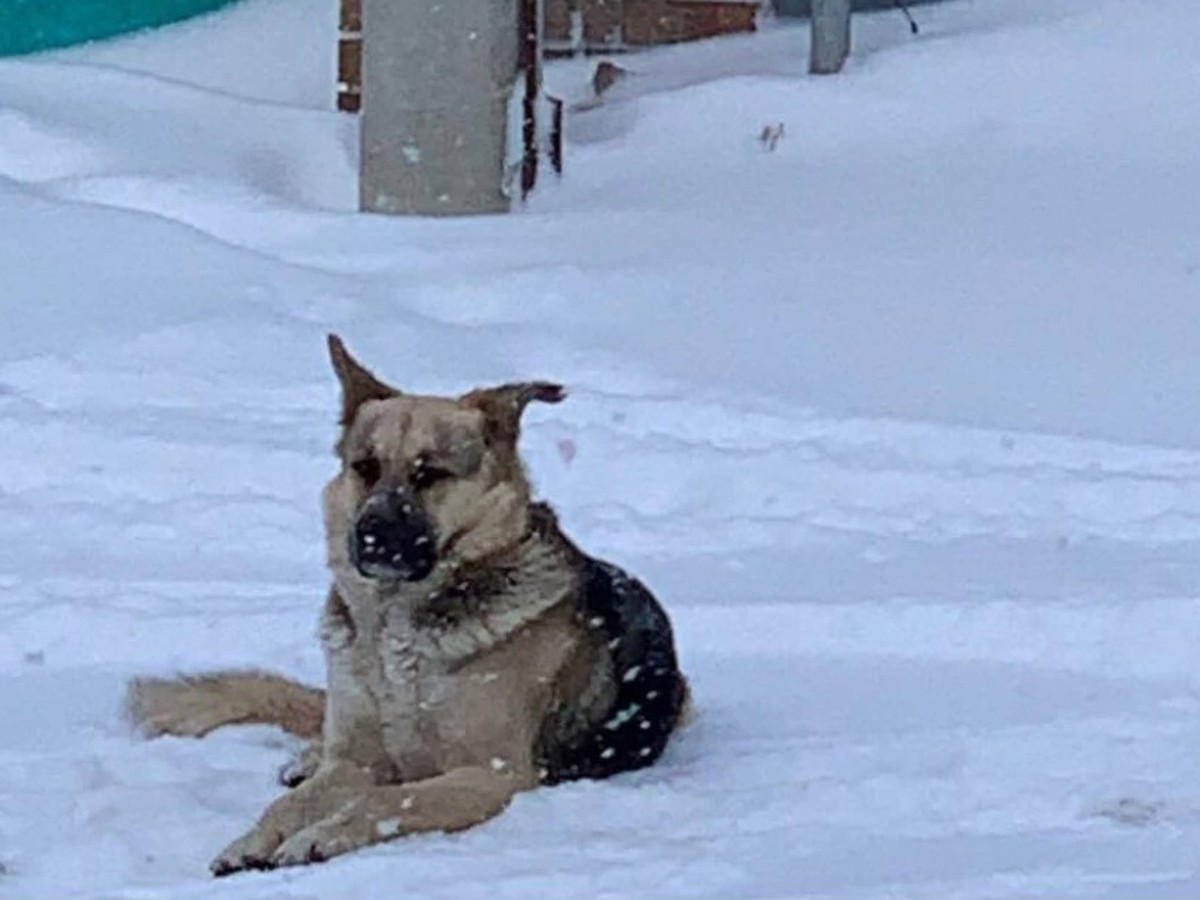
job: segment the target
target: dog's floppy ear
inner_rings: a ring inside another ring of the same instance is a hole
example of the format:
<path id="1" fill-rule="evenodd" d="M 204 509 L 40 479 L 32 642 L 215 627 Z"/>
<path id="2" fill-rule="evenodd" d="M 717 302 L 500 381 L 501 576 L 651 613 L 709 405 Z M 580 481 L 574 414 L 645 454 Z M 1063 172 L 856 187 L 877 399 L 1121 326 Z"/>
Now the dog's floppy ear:
<path id="1" fill-rule="evenodd" d="M 360 406 L 369 400 L 386 399 L 401 395 L 400 391 L 381 382 L 367 369 L 351 356 L 344 343 L 337 335 L 331 333 L 328 337 L 328 346 L 332 365 L 340 383 L 342 391 L 342 402 L 341 425 L 346 426 L 351 423 Z"/>
<path id="2" fill-rule="evenodd" d="M 465 395 L 461 400 L 465 404 L 479 409 L 484 413 L 489 430 L 494 437 L 513 440 L 518 436 L 521 416 L 529 403 L 535 401 L 554 403 L 561 402 L 566 396 L 566 389 L 560 384 L 540 381 L 505 384 L 497 387 L 477 389 Z"/>

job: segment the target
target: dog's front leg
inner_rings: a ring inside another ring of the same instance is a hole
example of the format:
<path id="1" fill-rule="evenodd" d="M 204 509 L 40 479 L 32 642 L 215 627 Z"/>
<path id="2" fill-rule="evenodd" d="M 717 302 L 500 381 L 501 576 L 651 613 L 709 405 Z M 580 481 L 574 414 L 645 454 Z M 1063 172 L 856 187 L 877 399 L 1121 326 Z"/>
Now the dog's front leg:
<path id="1" fill-rule="evenodd" d="M 211 864 L 210 869 L 218 877 L 245 870 L 273 868 L 276 864 L 273 860 L 275 853 L 287 839 L 315 823 L 326 819 L 358 798 L 371 792 L 374 782 L 369 771 L 350 765 L 342 764 L 319 770 L 313 777 L 269 805 L 252 829 L 226 847 Z"/>
<path id="2" fill-rule="evenodd" d="M 403 785 L 375 786 L 331 815 L 294 834 L 279 847 L 270 863 L 275 866 L 297 865 L 318 861 L 407 834 L 434 831 L 459 831 L 488 820 L 503 810 L 517 791 L 533 785 L 531 781 L 520 777 L 510 770 L 480 767 L 462 767 L 432 778 Z"/>

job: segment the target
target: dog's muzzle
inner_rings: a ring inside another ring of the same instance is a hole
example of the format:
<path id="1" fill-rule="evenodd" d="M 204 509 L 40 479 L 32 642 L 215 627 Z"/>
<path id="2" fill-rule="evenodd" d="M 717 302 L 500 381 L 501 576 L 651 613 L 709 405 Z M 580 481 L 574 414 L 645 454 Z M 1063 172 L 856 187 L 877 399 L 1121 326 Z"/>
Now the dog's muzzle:
<path id="1" fill-rule="evenodd" d="M 386 490 L 371 494 L 362 505 L 349 538 L 350 558 L 359 573 L 368 578 L 389 578 L 412 582 L 420 581 L 430 574 L 437 562 L 436 541 L 433 529 L 423 510 L 406 490 Z"/>

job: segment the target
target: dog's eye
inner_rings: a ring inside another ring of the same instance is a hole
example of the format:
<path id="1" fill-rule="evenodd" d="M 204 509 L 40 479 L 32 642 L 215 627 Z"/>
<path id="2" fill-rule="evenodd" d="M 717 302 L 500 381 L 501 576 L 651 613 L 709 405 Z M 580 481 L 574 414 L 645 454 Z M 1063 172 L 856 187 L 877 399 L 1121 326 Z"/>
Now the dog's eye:
<path id="1" fill-rule="evenodd" d="M 446 469 L 419 460 L 412 471 L 411 482 L 416 489 L 423 489 L 451 477 L 453 473 Z"/>
<path id="2" fill-rule="evenodd" d="M 379 460 L 373 457 L 365 457 L 352 463 L 351 468 L 362 480 L 367 487 L 373 486 L 380 478 L 382 474 L 382 468 Z"/>

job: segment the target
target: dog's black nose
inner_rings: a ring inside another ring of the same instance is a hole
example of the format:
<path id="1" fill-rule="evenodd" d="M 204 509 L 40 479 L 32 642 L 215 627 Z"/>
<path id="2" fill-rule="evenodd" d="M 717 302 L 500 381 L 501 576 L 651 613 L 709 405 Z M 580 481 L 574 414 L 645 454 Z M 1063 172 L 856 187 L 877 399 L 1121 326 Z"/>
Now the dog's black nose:
<path id="1" fill-rule="evenodd" d="M 362 575 L 369 578 L 393 578 L 413 582 L 420 581 L 430 574 L 437 561 L 435 536 L 427 515 L 406 491 L 378 491 L 369 497 L 362 506 L 349 539 L 351 560 Z"/>

